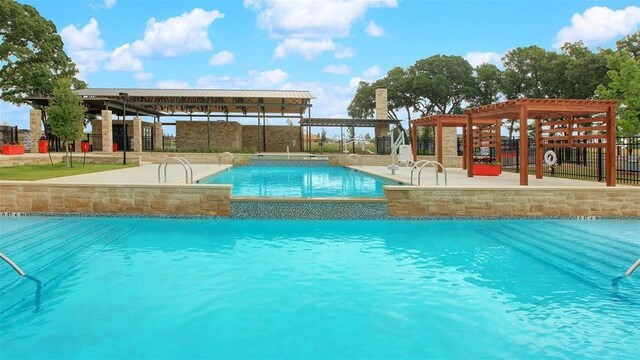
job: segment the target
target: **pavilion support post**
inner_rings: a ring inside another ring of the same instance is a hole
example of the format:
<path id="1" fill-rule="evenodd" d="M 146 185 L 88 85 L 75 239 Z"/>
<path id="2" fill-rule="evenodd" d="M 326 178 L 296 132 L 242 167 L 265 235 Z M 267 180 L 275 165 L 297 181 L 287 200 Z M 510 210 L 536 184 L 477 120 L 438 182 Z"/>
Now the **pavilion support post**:
<path id="1" fill-rule="evenodd" d="M 616 116 L 616 108 L 613 106 L 609 106 L 607 110 L 607 122 L 606 124 L 607 138 L 605 158 L 606 176 L 606 186 L 611 186 L 612 187 L 616 185 L 616 147 L 616 126 L 615 122 Z"/>
<path id="2" fill-rule="evenodd" d="M 462 169 L 465 170 L 467 169 L 467 162 L 466 158 L 467 150 L 466 146 L 467 138 L 466 139 L 467 130 L 466 126 L 463 126 L 462 129 Z"/>
<path id="3" fill-rule="evenodd" d="M 501 132 L 502 120 L 498 119 L 496 122 L 495 126 L 496 130 L 495 139 L 495 152 L 496 162 L 500 163 L 501 164 L 502 163 L 501 136 Z"/>
<path id="4" fill-rule="evenodd" d="M 300 132 L 299 139 L 299 148 L 301 152 L 304 152 L 304 147 L 303 130 L 303 126 L 302 122 L 303 118 L 301 114 L 300 118 L 299 127 L 299 134 Z"/>
<path id="5" fill-rule="evenodd" d="M 208 150 L 211 150 L 211 145 L 210 120 L 210 110 L 208 105 L 207 107 L 207 146 Z"/>
<path id="6" fill-rule="evenodd" d="M 441 164 L 443 163 L 443 129 L 441 120 L 437 120 L 436 133 L 436 157 L 437 161 Z M 437 169 L 438 173 L 443 171 L 442 167 L 438 166 Z"/>
<path id="7" fill-rule="evenodd" d="M 541 126 L 541 119 L 535 119 L 535 139 L 536 143 L 535 152 L 535 163 L 536 179 L 543 179 L 543 169 L 542 165 L 543 159 L 542 135 Z"/>
<path id="8" fill-rule="evenodd" d="M 473 177 L 473 132 L 472 117 L 470 113 L 467 114 L 466 134 L 465 153 L 467 168 L 467 177 Z"/>
<path id="9" fill-rule="evenodd" d="M 260 153 L 261 151 L 261 144 L 260 119 L 260 113 L 258 109 L 257 118 L 257 152 Z"/>
<path id="10" fill-rule="evenodd" d="M 527 114 L 527 109 L 525 105 L 520 105 L 519 110 L 519 118 L 520 152 L 519 156 L 520 164 L 520 185 L 524 186 L 528 186 L 528 149 Z"/>
<path id="11" fill-rule="evenodd" d="M 417 125 L 416 127 L 415 125 L 411 127 L 412 147 L 413 161 L 416 162 L 417 160 Z"/>

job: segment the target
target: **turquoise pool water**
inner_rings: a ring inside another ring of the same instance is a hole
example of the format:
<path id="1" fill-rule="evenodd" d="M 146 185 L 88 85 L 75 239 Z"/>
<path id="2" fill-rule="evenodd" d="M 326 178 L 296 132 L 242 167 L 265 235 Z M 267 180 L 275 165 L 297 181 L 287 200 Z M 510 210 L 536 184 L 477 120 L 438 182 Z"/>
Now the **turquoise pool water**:
<path id="1" fill-rule="evenodd" d="M 261 197 L 380 197 L 384 196 L 383 185 L 393 184 L 397 185 L 397 183 L 346 168 L 337 166 L 237 166 L 206 179 L 201 183 L 214 184 L 233 184 L 232 196 Z"/>
<path id="2" fill-rule="evenodd" d="M 258 358 L 435 358 L 458 359 L 482 358 L 527 359 L 554 358 L 585 359 L 637 359 L 640 336 L 640 273 L 623 279 L 613 286 L 611 279 L 622 274 L 640 254 L 639 221 L 606 220 L 596 221 L 549 220 L 528 221 L 302 221 L 26 217 L 0 220 L 0 249 L 43 283 L 40 312 L 34 312 L 34 283 L 17 277 L 4 263 L 0 265 L 0 355 L 1 359 L 34 358 L 107 359 Z"/>

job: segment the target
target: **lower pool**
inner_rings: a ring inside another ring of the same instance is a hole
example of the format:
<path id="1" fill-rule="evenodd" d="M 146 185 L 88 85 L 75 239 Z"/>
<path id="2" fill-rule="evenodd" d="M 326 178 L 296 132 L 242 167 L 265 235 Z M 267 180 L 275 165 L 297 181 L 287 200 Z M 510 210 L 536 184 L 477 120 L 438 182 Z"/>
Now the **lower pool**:
<path id="1" fill-rule="evenodd" d="M 384 197 L 383 185 L 398 184 L 398 183 L 340 166 L 235 166 L 230 169 L 217 174 L 201 181 L 201 183 L 214 184 L 233 184 L 232 195 L 244 197 L 301 197 L 305 198 L 316 197 Z"/>
<path id="2" fill-rule="evenodd" d="M 640 340 L 640 272 L 612 283 L 640 255 L 639 220 L 347 221 L 306 221 L 67 217 L 0 218 L 0 249 L 43 284 L 39 309 L 36 313 L 34 282 L 17 276 L 5 263 L 0 263 L 0 354 L 3 359 L 32 358 L 104 359 L 253 358 L 522 358 L 637 359 Z"/>

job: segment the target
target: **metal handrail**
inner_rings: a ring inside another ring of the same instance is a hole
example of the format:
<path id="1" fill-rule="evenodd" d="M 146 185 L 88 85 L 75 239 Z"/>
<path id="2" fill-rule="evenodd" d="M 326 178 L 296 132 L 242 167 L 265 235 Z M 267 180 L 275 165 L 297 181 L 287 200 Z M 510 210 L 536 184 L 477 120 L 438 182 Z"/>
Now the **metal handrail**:
<path id="1" fill-rule="evenodd" d="M 170 161 L 175 160 L 182 164 L 185 171 L 185 178 L 186 184 L 193 183 L 193 171 L 191 165 L 187 159 L 180 157 L 167 157 L 164 161 L 160 163 L 157 171 L 158 177 L 158 183 L 162 183 L 160 172 L 163 164 L 164 166 L 164 182 L 168 181 L 167 180 L 167 166 Z M 189 182 L 189 172 L 191 177 Z"/>
<path id="2" fill-rule="evenodd" d="M 625 276 L 630 276 L 639 266 L 640 268 L 640 258 L 630 267 L 629 268 L 625 273 Z"/>
<path id="3" fill-rule="evenodd" d="M 348 163 L 349 159 L 354 157 L 358 159 L 358 166 L 362 167 L 363 166 L 363 162 L 362 157 L 358 154 L 353 153 L 346 156 L 345 161 L 345 165 L 348 166 Z"/>
<path id="4" fill-rule="evenodd" d="M 231 158 L 231 163 L 233 166 L 234 162 L 234 155 L 232 153 L 228 152 L 224 152 L 218 155 L 218 161 L 217 161 L 220 166 L 221 162 L 221 159 L 223 155 L 229 155 Z M 288 151 L 288 146 L 287 148 L 287 153 Z"/>
<path id="5" fill-rule="evenodd" d="M 25 272 L 16 264 L 8 257 L 4 254 L 0 252 L 0 258 L 10 265 L 20 276 L 25 276 Z"/>
<path id="6" fill-rule="evenodd" d="M 411 171 L 410 184 L 413 185 L 413 176 L 414 170 L 418 169 L 419 166 L 424 164 L 430 162 L 430 160 L 421 160 L 416 162 L 415 162 L 412 167 Z"/>
<path id="7" fill-rule="evenodd" d="M 35 306 L 35 310 L 37 313 L 40 309 L 41 301 L 41 294 L 42 284 L 40 280 L 27 274 L 14 262 L 7 256 L 0 251 L 0 259 L 4 260 L 8 264 L 14 269 L 19 276 L 26 278 L 36 283 Z"/>
<path id="8" fill-rule="evenodd" d="M 421 182 L 421 174 L 422 170 L 425 166 L 430 165 L 437 171 L 435 173 L 436 177 L 436 184 L 434 185 L 439 185 L 438 174 L 438 166 L 442 168 L 445 175 L 445 187 L 447 184 L 447 173 L 446 169 L 443 165 L 436 161 L 428 161 L 422 165 L 419 170 L 417 181 L 418 179 L 418 184 L 416 185 L 420 186 Z"/>

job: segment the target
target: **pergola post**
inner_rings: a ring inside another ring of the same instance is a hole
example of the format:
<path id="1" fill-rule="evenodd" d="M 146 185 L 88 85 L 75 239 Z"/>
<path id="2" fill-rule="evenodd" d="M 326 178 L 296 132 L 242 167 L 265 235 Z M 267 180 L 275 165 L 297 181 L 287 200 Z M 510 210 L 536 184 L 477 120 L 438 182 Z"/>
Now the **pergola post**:
<path id="1" fill-rule="evenodd" d="M 416 127 L 415 125 L 411 127 L 412 151 L 413 157 L 413 161 L 416 162 L 417 160 L 417 125 Z"/>
<path id="2" fill-rule="evenodd" d="M 462 140 L 461 138 L 462 144 L 462 169 L 465 170 L 467 169 L 466 152 L 467 154 L 466 144 L 467 138 L 466 140 L 466 135 L 467 129 L 466 131 L 466 126 L 462 126 Z"/>
<path id="3" fill-rule="evenodd" d="M 436 126 L 436 157 L 437 161 L 441 164 L 443 163 L 443 146 L 442 142 L 443 138 L 443 132 L 442 121 L 438 119 Z M 442 167 L 438 166 L 437 169 L 438 173 L 443 171 Z"/>
<path id="4" fill-rule="evenodd" d="M 543 179 L 543 172 L 542 161 L 543 163 L 542 142 L 541 119 L 537 118 L 539 119 L 535 119 L 535 139 L 536 143 L 535 154 L 535 163 L 536 179 Z"/>
<path id="5" fill-rule="evenodd" d="M 466 136 L 465 150 L 465 154 L 464 154 L 467 166 L 467 177 L 473 177 L 473 132 L 472 117 L 471 113 L 467 113 Z"/>
<path id="6" fill-rule="evenodd" d="M 606 128 L 607 136 L 605 160 L 606 174 L 606 186 L 616 186 L 616 156 L 615 152 L 616 138 L 616 127 L 615 125 L 616 109 L 614 106 L 608 106 L 607 111 Z"/>
<path id="7" fill-rule="evenodd" d="M 496 162 L 500 163 L 501 164 L 502 163 L 501 144 L 501 130 L 502 120 L 498 119 L 495 124 L 496 129 L 495 144 L 495 150 Z"/>
<path id="8" fill-rule="evenodd" d="M 520 146 L 520 155 L 519 153 L 520 161 L 520 185 L 524 186 L 528 185 L 528 134 L 527 129 L 527 109 L 525 105 L 519 105 L 519 123 L 520 127 L 519 130 L 520 140 L 519 138 Z"/>

